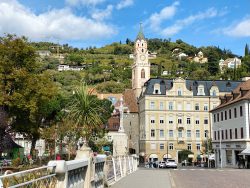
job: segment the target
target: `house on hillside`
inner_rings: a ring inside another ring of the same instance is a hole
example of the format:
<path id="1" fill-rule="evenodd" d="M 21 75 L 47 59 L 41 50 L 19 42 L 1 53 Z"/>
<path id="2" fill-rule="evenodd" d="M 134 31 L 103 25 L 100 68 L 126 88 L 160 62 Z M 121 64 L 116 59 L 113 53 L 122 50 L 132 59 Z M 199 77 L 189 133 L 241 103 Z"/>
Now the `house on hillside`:
<path id="1" fill-rule="evenodd" d="M 200 51 L 197 56 L 196 54 L 192 61 L 196 62 L 197 63 L 202 63 L 200 64 L 207 63 L 208 62 L 208 58 L 206 56 L 205 58 L 203 52 Z"/>
<path id="2" fill-rule="evenodd" d="M 219 62 L 219 66 L 222 73 L 223 73 L 226 68 L 232 69 L 237 68 L 239 68 L 241 65 L 241 59 L 240 59 L 236 57 L 234 58 L 229 58 L 225 60 L 221 59 Z"/>

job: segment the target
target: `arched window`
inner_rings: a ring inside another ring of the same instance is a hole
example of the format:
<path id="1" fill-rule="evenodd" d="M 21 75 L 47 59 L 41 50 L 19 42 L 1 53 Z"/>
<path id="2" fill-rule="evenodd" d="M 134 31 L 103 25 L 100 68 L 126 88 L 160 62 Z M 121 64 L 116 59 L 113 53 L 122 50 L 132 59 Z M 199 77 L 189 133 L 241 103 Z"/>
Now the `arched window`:
<path id="1" fill-rule="evenodd" d="M 145 78 L 145 70 L 143 68 L 141 71 L 141 78 Z"/>

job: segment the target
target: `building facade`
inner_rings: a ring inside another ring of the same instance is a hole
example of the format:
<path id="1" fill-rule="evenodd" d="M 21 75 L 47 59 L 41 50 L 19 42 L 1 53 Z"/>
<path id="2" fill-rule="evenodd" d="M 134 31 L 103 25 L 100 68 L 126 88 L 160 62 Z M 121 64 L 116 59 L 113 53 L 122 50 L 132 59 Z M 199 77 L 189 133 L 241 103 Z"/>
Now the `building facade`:
<path id="1" fill-rule="evenodd" d="M 151 160 L 164 160 L 164 158 L 172 158 L 178 161 L 178 152 L 182 150 L 189 150 L 195 154 L 192 160 L 196 160 L 197 156 L 203 153 L 202 143 L 211 137 L 211 119 L 209 111 L 217 107 L 220 103 L 219 97 L 226 93 L 230 93 L 233 89 L 237 87 L 240 82 L 217 80 L 219 81 L 205 81 L 187 80 L 179 78 L 173 80 L 157 78 L 159 79 L 149 79 L 144 85 L 141 96 L 139 100 L 140 136 L 140 155 L 143 156 L 146 161 Z"/>
<path id="2" fill-rule="evenodd" d="M 247 81 L 242 83 L 230 94 L 221 97 L 221 104 L 216 108 L 211 111 L 212 113 L 213 120 L 212 124 L 213 148 L 215 152 L 216 165 L 219 167 L 236 167 L 240 162 L 240 160 L 243 156 L 249 168 L 250 158 L 250 131 L 249 127 L 250 123 L 249 117 L 250 111 L 250 80 Z"/>

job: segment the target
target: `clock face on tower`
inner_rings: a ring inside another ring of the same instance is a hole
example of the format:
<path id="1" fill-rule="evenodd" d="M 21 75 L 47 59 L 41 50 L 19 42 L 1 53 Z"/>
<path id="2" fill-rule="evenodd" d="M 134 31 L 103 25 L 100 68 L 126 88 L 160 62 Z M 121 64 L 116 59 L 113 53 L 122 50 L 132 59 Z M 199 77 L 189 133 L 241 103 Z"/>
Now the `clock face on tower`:
<path id="1" fill-rule="evenodd" d="M 146 57 L 144 56 L 146 55 L 141 55 L 140 58 L 143 62 L 144 61 Z"/>

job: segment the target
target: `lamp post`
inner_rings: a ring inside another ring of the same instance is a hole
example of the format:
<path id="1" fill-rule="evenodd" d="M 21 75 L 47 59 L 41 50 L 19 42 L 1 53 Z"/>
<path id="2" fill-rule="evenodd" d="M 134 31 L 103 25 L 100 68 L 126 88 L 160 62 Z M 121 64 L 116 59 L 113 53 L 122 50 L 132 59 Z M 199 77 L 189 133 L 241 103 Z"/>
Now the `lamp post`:
<path id="1" fill-rule="evenodd" d="M 222 169 L 222 153 L 221 142 L 222 136 L 221 131 L 222 133 L 221 128 L 219 128 L 220 144 L 220 166 Z"/>

